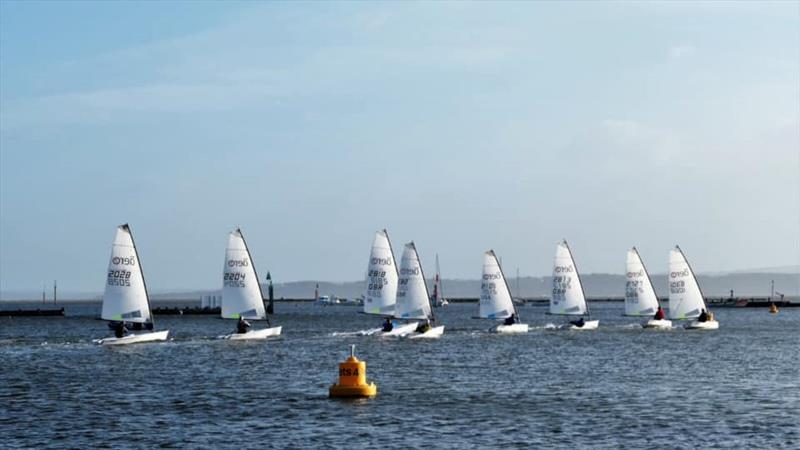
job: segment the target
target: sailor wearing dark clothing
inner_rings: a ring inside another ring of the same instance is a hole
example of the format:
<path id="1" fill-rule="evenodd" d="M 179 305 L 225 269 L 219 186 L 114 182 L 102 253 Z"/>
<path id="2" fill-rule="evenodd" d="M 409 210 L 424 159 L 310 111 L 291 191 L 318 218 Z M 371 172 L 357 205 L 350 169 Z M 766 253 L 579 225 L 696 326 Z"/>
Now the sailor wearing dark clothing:
<path id="1" fill-rule="evenodd" d="M 382 331 L 385 332 L 389 332 L 393 330 L 393 325 L 390 319 L 388 318 L 386 318 L 383 324 Z"/>
<path id="2" fill-rule="evenodd" d="M 420 333 L 424 333 L 430 330 L 431 328 L 430 322 L 426 320 L 425 322 L 421 322 L 416 329 L 416 332 Z"/>
<path id="3" fill-rule="evenodd" d="M 705 309 L 702 309 L 701 313 L 697 320 L 699 321 L 697 322 L 706 322 L 708 319 L 708 315 Z"/>
<path id="4" fill-rule="evenodd" d="M 654 320 L 663 320 L 665 316 L 664 313 L 664 312 L 661 306 L 658 306 L 658 308 L 654 316 Z"/>
<path id="5" fill-rule="evenodd" d="M 580 317 L 578 320 L 572 321 L 570 323 L 579 328 L 581 328 L 585 325 L 585 321 L 583 317 Z"/>
<path id="6" fill-rule="evenodd" d="M 251 327 L 250 323 L 247 322 L 244 318 L 240 316 L 237 325 L 237 333 L 239 334 L 243 334 L 248 332 Z"/>
<path id="7" fill-rule="evenodd" d="M 153 322 L 146 322 L 144 325 L 144 329 L 147 330 L 152 331 L 153 329 Z"/>
<path id="8" fill-rule="evenodd" d="M 111 325 L 113 328 L 115 335 L 116 338 L 121 338 L 125 336 L 128 332 L 127 328 L 125 326 L 124 322 L 112 322 Z"/>
<path id="9" fill-rule="evenodd" d="M 505 319 L 504 324 L 505 325 L 512 325 L 516 323 L 516 316 L 517 315 L 513 314 L 511 315 Z"/>

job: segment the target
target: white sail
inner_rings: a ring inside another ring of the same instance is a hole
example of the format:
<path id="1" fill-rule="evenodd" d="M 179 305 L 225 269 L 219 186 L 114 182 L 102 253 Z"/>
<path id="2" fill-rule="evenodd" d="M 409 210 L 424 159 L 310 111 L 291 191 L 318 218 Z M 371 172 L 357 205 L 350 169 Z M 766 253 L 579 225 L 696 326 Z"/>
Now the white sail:
<path id="1" fill-rule="evenodd" d="M 624 314 L 628 316 L 653 316 L 658 308 L 659 303 L 648 273 L 636 248 L 632 247 L 627 254 L 626 287 L 625 291 Z"/>
<path id="2" fill-rule="evenodd" d="M 148 296 L 138 256 L 129 226 L 125 224 L 117 228 L 107 272 L 107 280 L 104 291 L 101 316 L 104 320 L 143 323 L 151 321 L 151 313 L 149 305 Z"/>
<path id="3" fill-rule="evenodd" d="M 680 248 L 677 246 L 670 251 L 670 255 L 668 280 L 669 290 L 669 314 L 671 319 L 684 319 L 695 318 L 699 316 L 702 309 L 706 309 L 705 302 L 695 277 L 689 264 Z"/>
<path id="4" fill-rule="evenodd" d="M 394 315 L 398 280 L 398 272 L 387 230 L 383 230 L 376 233 L 372 244 L 366 280 L 366 290 L 364 298 L 364 314 Z"/>
<path id="5" fill-rule="evenodd" d="M 398 284 L 395 315 L 396 318 L 411 319 L 427 319 L 431 318 L 431 309 L 426 282 L 419 259 L 417 251 L 413 242 L 405 245 L 404 251 L 401 260 L 400 273 Z"/>
<path id="6" fill-rule="evenodd" d="M 579 275 L 570 250 L 565 240 L 558 244 L 554 263 L 552 279 L 552 292 L 550 300 L 549 310 L 550 314 L 565 315 L 583 315 L 587 313 L 587 307 Z"/>
<path id="7" fill-rule="evenodd" d="M 257 320 L 266 318 L 266 314 L 261 289 L 250 253 L 240 229 L 230 232 L 226 252 L 223 273 L 223 286 L 222 291 L 221 314 L 223 318 L 235 319 L 241 318 Z"/>
<path id="8" fill-rule="evenodd" d="M 505 278 L 496 256 L 493 250 L 485 251 L 482 273 L 481 295 L 479 302 L 479 315 L 481 318 L 496 319 L 503 319 L 508 317 L 515 313 L 515 310 L 510 292 Z"/>

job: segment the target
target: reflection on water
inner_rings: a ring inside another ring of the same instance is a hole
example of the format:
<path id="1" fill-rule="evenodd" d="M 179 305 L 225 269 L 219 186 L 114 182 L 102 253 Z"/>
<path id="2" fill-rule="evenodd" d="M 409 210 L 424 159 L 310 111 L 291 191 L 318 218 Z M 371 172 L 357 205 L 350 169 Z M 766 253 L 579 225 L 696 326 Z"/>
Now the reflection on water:
<path id="1" fill-rule="evenodd" d="M 640 329 L 635 319 L 621 317 L 621 303 L 593 305 L 593 312 L 601 321 L 597 332 L 553 331 L 561 318 L 545 315 L 543 307 L 522 307 L 522 319 L 532 325 L 528 335 L 498 336 L 483 332 L 491 324 L 469 318 L 477 313 L 477 305 L 455 305 L 436 311 L 447 331 L 439 341 L 409 341 L 360 335 L 380 325 L 380 319 L 358 314 L 355 307 L 319 307 L 303 304 L 278 304 L 274 323 L 285 326 L 282 338 L 265 342 L 231 342 L 212 339 L 233 329 L 234 323 L 204 316 L 157 318 L 157 327 L 171 329 L 172 342 L 113 348 L 94 346 L 90 340 L 107 334 L 106 324 L 91 317 L 43 318 L 0 318 L 0 426 L 5 446 L 37 447 L 102 445 L 218 447 L 355 446 L 418 447 L 435 443 L 437 447 L 544 445 L 548 446 L 709 447 L 800 447 L 800 385 L 797 360 L 800 355 L 800 309 L 786 308 L 774 316 L 761 309 L 717 309 L 721 327 L 718 332 L 657 331 Z M 327 398 L 328 387 L 337 374 L 337 364 L 347 356 L 350 344 L 356 344 L 357 355 L 367 361 L 368 377 L 379 385 L 378 398 L 359 401 L 334 401 Z"/>

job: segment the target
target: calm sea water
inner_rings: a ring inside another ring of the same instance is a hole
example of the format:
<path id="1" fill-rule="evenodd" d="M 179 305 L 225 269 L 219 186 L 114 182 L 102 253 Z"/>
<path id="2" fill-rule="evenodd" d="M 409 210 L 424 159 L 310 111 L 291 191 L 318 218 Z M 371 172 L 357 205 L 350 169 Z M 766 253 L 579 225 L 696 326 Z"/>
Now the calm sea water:
<path id="1" fill-rule="evenodd" d="M 380 325 L 377 319 L 356 313 L 356 307 L 320 307 L 307 304 L 278 304 L 274 323 L 284 325 L 282 338 L 265 342 L 229 342 L 213 340 L 235 325 L 210 316 L 157 317 L 157 328 L 171 330 L 171 342 L 110 348 L 93 345 L 90 340 L 107 334 L 106 324 L 89 316 L 60 318 L 0 318 L 0 447 L 192 447 L 196 448 L 289 447 L 520 447 L 524 446 L 634 448 L 800 448 L 800 308 L 782 310 L 776 317 L 761 309 L 716 309 L 722 327 L 716 332 L 642 330 L 635 319 L 620 317 L 621 303 L 593 305 L 601 329 L 583 332 L 549 330 L 547 323 L 561 323 L 560 318 L 545 315 L 543 307 L 522 307 L 523 319 L 534 327 L 526 336 L 494 336 L 484 331 L 490 324 L 469 318 L 477 313 L 477 304 L 453 305 L 436 311 L 447 330 L 441 340 L 428 342 L 377 338 L 347 334 Z M 379 396 L 369 400 L 347 401 L 327 399 L 327 389 L 337 374 L 337 364 L 347 356 L 349 344 L 355 344 L 358 357 L 367 361 L 368 377 L 379 385 Z"/>

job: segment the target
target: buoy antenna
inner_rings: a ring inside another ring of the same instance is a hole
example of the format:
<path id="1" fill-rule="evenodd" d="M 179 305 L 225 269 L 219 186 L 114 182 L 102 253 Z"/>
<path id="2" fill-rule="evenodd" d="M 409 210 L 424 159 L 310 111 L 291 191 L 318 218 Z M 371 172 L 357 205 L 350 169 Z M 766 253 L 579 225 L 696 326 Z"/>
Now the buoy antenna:
<path id="1" fill-rule="evenodd" d="M 350 353 L 350 357 L 354 357 L 354 354 L 355 344 L 351 344 Z"/>

